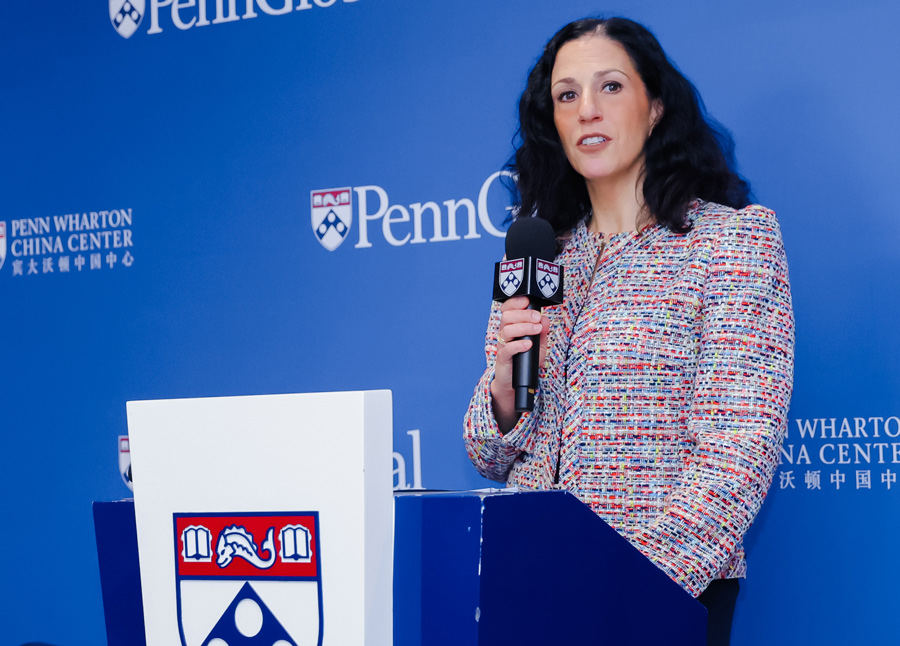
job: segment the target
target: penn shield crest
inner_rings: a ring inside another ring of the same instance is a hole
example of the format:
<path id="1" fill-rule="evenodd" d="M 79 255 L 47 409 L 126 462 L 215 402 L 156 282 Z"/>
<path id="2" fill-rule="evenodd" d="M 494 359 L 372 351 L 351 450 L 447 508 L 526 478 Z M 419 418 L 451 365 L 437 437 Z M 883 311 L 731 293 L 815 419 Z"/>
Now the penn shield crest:
<path id="1" fill-rule="evenodd" d="M 144 15 L 145 9 L 145 0 L 109 0 L 109 12 L 111 23 L 119 35 L 127 39 L 136 31 L 140 24 Z"/>
<path id="2" fill-rule="evenodd" d="M 1 221 L 0 222 L 0 268 L 1 270 L 5 262 L 7 246 L 6 235 L 6 223 Z"/>
<path id="3" fill-rule="evenodd" d="M 536 276 L 538 287 L 545 298 L 552 298 L 556 293 L 559 288 L 561 280 L 560 277 L 560 267 L 556 264 L 538 259 L 536 262 Z"/>
<path id="4" fill-rule="evenodd" d="M 350 186 L 343 188 L 311 191 L 311 222 L 314 233 L 320 244 L 328 250 L 333 251 L 343 242 L 349 232 L 352 222 L 352 195 Z"/>
<path id="5" fill-rule="evenodd" d="M 503 293 L 507 296 L 512 296 L 521 286 L 524 275 L 525 259 L 515 259 L 501 262 L 498 276 L 499 286 Z"/>
<path id="6" fill-rule="evenodd" d="M 317 512 L 274 512 L 269 513 L 197 514 L 174 514 L 174 544 L 176 556 L 176 587 L 179 629 L 183 646 L 209 646 L 213 644 L 245 644 L 249 646 L 297 646 L 322 643 L 323 626 L 321 560 Z"/>
<path id="7" fill-rule="evenodd" d="M 130 449 L 129 435 L 122 435 L 118 437 L 118 455 L 119 471 L 124 483 L 129 489 L 133 491 L 133 484 Z"/>

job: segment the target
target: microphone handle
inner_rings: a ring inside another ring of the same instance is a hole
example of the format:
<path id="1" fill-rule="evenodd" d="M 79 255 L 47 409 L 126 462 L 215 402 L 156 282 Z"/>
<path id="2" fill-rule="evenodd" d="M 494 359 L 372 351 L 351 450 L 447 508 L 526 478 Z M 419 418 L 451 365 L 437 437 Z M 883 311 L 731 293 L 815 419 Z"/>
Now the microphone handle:
<path id="1" fill-rule="evenodd" d="M 532 341 L 532 347 L 527 351 L 514 355 L 513 362 L 512 384 L 514 391 L 515 412 L 532 412 L 534 407 L 534 394 L 537 388 L 540 352 L 540 335 L 531 335 L 527 337 Z M 526 309 L 540 311 L 540 306 L 530 302 Z"/>

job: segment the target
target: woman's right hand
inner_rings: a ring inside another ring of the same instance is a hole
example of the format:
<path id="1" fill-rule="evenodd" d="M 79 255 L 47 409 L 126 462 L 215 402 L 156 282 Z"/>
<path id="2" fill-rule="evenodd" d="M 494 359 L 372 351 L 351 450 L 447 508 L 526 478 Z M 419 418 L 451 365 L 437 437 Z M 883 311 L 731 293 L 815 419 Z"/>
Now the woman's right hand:
<path id="1" fill-rule="evenodd" d="M 526 309 L 530 300 L 524 296 L 507 299 L 500 307 L 501 314 L 498 338 L 494 378 L 490 386 L 495 418 L 501 433 L 505 434 L 514 427 L 520 415 L 514 409 L 514 391 L 512 385 L 512 359 L 514 355 L 532 348 L 532 342 L 527 336 L 540 335 L 539 366 L 542 366 L 546 355 L 547 337 L 550 320 L 539 311 Z"/>

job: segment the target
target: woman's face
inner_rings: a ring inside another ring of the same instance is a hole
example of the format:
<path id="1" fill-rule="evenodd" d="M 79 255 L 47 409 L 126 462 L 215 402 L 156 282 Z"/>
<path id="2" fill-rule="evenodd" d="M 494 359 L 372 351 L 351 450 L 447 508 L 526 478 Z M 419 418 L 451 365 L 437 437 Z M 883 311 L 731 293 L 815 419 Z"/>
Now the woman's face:
<path id="1" fill-rule="evenodd" d="M 649 99 L 646 89 L 624 48 L 616 42 L 600 35 L 589 35 L 566 43 L 559 49 L 551 77 L 551 91 L 554 107 L 554 121 L 569 162 L 589 183 L 606 184 L 625 180 L 635 187 L 642 167 L 644 143 L 663 110 L 659 101 Z"/>

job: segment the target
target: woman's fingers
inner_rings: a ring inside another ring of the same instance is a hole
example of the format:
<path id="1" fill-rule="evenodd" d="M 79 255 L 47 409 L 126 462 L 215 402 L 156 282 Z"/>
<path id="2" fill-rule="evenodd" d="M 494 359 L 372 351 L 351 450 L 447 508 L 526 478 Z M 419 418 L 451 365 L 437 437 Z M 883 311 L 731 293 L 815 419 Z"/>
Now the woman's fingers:
<path id="1" fill-rule="evenodd" d="M 524 352 L 532 347 L 532 341 L 528 338 L 524 338 L 514 340 L 502 345 L 498 351 L 497 360 L 498 362 L 509 363 L 514 355 L 519 353 Z"/>
<path id="2" fill-rule="evenodd" d="M 517 323 L 501 325 L 498 336 L 498 340 L 502 343 L 508 343 L 514 340 L 533 335 L 540 335 L 543 329 L 540 322 L 527 322 L 523 323 Z"/>
<path id="3" fill-rule="evenodd" d="M 524 297 L 516 297 L 508 300 L 501 305 L 501 316 L 498 340 L 502 344 L 507 343 L 515 339 L 531 335 L 539 335 L 542 331 L 542 317 L 540 311 L 524 309 L 528 307 L 528 299 Z"/>
<path id="4" fill-rule="evenodd" d="M 502 313 L 509 310 L 525 310 L 528 306 L 530 302 L 528 296 L 517 296 L 508 299 L 501 303 L 500 309 Z"/>
<path id="5" fill-rule="evenodd" d="M 525 338 L 499 345 L 495 363 L 495 370 L 494 379 L 491 385 L 493 397 L 501 402 L 501 409 L 511 409 L 512 401 L 512 360 L 513 356 L 527 350 L 532 347 L 531 339 Z"/>
<path id="6" fill-rule="evenodd" d="M 513 356 L 531 349 L 534 344 L 529 336 L 539 336 L 539 361 L 542 366 L 546 353 L 549 319 L 539 311 L 527 309 L 530 301 L 525 297 L 516 297 L 508 300 L 501 305 L 501 316 L 498 334 L 494 378 L 490 386 L 494 413 L 500 432 L 505 434 L 514 426 L 520 415 L 514 411 L 514 397 L 512 385 L 512 370 Z"/>

